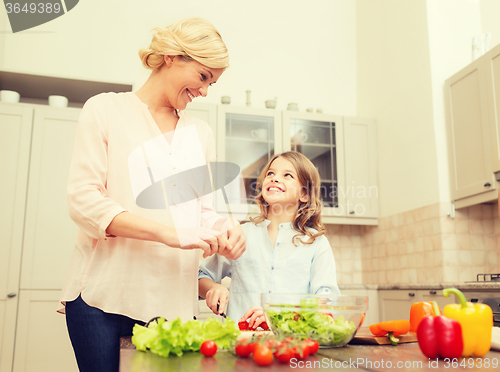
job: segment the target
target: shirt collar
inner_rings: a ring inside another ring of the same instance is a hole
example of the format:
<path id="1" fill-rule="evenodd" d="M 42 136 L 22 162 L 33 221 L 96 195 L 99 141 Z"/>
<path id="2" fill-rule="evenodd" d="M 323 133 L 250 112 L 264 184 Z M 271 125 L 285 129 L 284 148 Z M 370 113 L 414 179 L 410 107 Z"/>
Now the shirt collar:
<path id="1" fill-rule="evenodd" d="M 286 223 L 281 223 L 279 226 L 280 229 L 287 228 L 292 229 L 293 227 L 293 226 L 292 222 L 288 222 Z M 257 224 L 256 226 L 261 227 L 265 227 L 269 226 L 269 225 L 271 221 L 267 219 L 265 219 L 265 220 Z"/>

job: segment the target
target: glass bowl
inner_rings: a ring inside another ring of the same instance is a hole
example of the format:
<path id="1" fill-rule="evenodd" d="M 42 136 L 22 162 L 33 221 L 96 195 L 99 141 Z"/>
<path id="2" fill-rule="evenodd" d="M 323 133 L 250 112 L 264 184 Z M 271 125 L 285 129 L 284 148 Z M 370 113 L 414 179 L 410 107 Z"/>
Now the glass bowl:
<path id="1" fill-rule="evenodd" d="M 368 306 L 368 297 L 364 296 L 329 295 L 307 294 L 292 294 L 262 293 L 261 298 L 261 303 L 266 315 L 268 325 L 276 336 L 289 336 L 300 339 L 308 338 L 318 341 L 321 348 L 333 348 L 345 346 L 352 339 L 363 322 Z"/>

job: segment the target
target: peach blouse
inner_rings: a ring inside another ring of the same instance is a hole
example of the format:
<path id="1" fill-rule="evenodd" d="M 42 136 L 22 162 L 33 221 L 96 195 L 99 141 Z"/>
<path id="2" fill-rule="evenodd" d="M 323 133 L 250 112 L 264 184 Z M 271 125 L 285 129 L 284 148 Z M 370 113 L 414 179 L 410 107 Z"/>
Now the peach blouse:
<path id="1" fill-rule="evenodd" d="M 185 321 L 199 314 L 197 277 L 199 260 L 199 250 L 185 250 L 169 247 L 160 243 L 117 237 L 107 237 L 105 230 L 116 215 L 124 211 L 170 226 L 179 226 L 176 216 L 174 223 L 173 215 L 183 215 L 182 210 L 140 208 L 136 203 L 137 194 L 159 179 L 215 160 L 215 148 L 213 134 L 208 124 L 182 111 L 171 142 L 167 141 L 155 122 L 148 109 L 135 93 L 103 93 L 89 99 L 83 107 L 77 127 L 68 185 L 68 203 L 70 215 L 79 228 L 67 277 L 61 297 L 62 304 L 76 299 L 80 293 L 85 302 L 106 312 L 121 314 L 137 320 L 147 321 L 158 315 L 172 320 L 180 316 Z M 207 196 L 189 202 L 189 208 L 196 208 L 200 217 L 196 222 L 199 226 L 211 228 L 220 217 L 213 210 L 211 197 Z M 57 311 L 64 313 L 64 306 Z"/>

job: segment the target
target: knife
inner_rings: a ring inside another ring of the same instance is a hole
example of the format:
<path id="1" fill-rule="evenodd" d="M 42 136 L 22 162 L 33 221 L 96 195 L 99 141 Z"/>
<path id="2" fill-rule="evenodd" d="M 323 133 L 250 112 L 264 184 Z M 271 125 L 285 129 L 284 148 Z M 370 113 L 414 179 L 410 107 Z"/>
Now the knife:
<path id="1" fill-rule="evenodd" d="M 218 314 L 221 316 L 225 319 L 226 319 L 226 314 L 224 313 L 220 313 L 222 314 Z M 220 301 L 219 301 L 217 305 L 217 310 L 216 308 L 217 313 L 219 311 Z"/>

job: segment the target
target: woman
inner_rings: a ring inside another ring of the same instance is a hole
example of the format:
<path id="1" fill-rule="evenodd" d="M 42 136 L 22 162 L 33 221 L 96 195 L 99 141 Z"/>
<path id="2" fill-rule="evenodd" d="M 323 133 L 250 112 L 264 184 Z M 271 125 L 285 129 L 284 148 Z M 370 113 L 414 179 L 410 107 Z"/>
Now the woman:
<path id="1" fill-rule="evenodd" d="M 68 330 L 80 371 L 118 371 L 119 355 L 119 337 L 130 334 L 135 322 L 145 322 L 154 317 L 191 319 L 198 314 L 197 276 L 199 259 L 198 249 L 203 249 L 205 258 L 215 253 L 234 260 L 246 249 L 241 227 L 215 214 L 210 196 L 197 197 L 192 200 L 180 200 L 174 175 L 204 165 L 216 158 L 212 132 L 206 123 L 182 111 L 194 98 L 207 95 L 208 87 L 217 81 L 228 65 L 228 53 L 220 35 L 210 22 L 200 18 L 191 18 L 173 24 L 164 29 L 156 28 L 151 45 L 139 52 L 143 65 L 152 70 L 149 80 L 135 93 L 104 93 L 89 99 L 82 110 L 78 124 L 68 186 L 68 200 L 70 215 L 79 227 L 71 265 L 61 299 L 66 316 Z"/>

